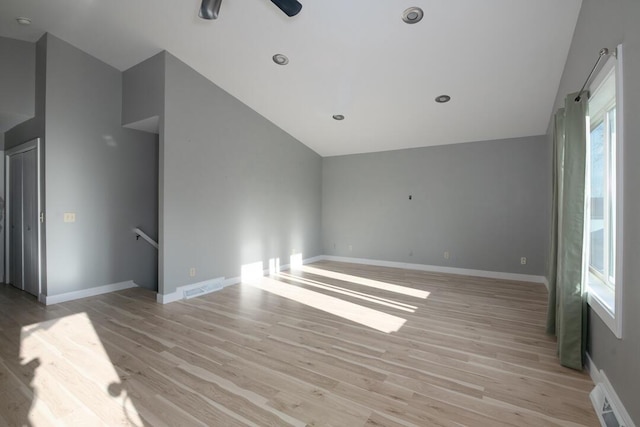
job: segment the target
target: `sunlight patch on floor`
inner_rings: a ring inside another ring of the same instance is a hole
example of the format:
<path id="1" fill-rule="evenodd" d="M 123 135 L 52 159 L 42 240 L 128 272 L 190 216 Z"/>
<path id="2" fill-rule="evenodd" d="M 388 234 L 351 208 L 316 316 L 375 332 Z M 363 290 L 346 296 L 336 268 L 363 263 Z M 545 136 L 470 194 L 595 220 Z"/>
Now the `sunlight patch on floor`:
<path id="1" fill-rule="evenodd" d="M 42 420 L 55 421 L 67 425 L 131 425 L 142 426 L 143 423 L 126 391 L 88 316 L 84 313 L 79 313 L 70 316 L 26 326 L 21 329 L 20 356 L 23 366 L 33 367 L 31 389 L 33 402 L 29 416 L 32 425 L 38 425 Z"/>
<path id="2" fill-rule="evenodd" d="M 389 333 L 398 331 L 405 323 L 406 319 L 363 306 L 314 291 L 273 279 L 269 277 L 261 277 L 243 282 L 245 283 L 271 293 L 300 303 L 313 308 L 341 317 L 382 332 Z"/>
<path id="3" fill-rule="evenodd" d="M 412 313 L 416 311 L 417 307 L 411 305 L 372 295 L 329 284 L 281 272 L 279 276 L 291 281 L 294 281 L 301 284 L 326 290 L 340 294 L 367 301 L 404 311 Z"/>
<path id="4" fill-rule="evenodd" d="M 430 293 L 426 291 L 369 279 L 357 276 L 341 273 L 331 271 L 303 265 L 298 269 L 306 273 L 317 275 L 365 286 L 419 298 L 426 299 Z"/>

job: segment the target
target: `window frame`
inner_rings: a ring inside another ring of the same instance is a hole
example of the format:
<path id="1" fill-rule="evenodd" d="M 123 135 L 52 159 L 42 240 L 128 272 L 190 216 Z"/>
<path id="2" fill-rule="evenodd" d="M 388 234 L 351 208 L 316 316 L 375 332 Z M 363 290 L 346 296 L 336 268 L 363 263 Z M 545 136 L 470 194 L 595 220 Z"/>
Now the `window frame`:
<path id="1" fill-rule="evenodd" d="M 585 249 L 583 256 L 583 269 L 588 291 L 587 302 L 592 309 L 603 321 L 607 325 L 617 338 L 622 339 L 622 306 L 624 285 L 623 274 L 623 194 L 624 182 L 623 153 L 624 149 L 623 124 L 623 58 L 622 45 L 618 45 L 614 55 L 610 56 L 589 87 L 592 94 L 603 82 L 613 68 L 615 77 L 615 130 L 616 134 L 615 149 L 615 218 L 611 218 L 615 223 L 615 245 L 610 249 L 614 251 L 615 275 L 614 288 L 590 269 L 590 239 L 588 235 L 589 228 L 586 224 L 590 221 L 590 202 L 586 204 L 584 236 Z M 586 174 L 585 186 L 590 189 L 590 175 Z M 591 126 L 587 119 L 587 135 L 591 134 Z M 589 168 L 590 159 L 587 155 L 587 168 Z M 603 208 L 608 211 L 608 206 Z"/>

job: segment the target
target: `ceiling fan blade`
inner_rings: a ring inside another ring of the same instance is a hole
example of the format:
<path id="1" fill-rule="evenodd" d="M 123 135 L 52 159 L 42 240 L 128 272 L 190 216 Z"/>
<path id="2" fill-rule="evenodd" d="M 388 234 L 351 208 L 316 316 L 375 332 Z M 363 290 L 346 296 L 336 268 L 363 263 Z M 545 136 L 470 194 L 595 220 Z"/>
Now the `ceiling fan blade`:
<path id="1" fill-rule="evenodd" d="M 283 11 L 286 15 L 290 17 L 294 16 L 298 14 L 302 8 L 302 4 L 296 0 L 271 0 L 275 5 Z"/>
<path id="2" fill-rule="evenodd" d="M 217 19 L 219 12 L 222 0 L 202 0 L 201 6 L 198 14 L 200 18 L 210 20 Z"/>

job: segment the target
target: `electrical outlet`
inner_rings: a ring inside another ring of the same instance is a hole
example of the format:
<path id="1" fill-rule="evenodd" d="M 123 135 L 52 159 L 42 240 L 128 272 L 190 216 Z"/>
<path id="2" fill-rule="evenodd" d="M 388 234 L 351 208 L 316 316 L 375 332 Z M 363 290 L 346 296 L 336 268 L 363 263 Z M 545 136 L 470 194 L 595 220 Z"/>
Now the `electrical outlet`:
<path id="1" fill-rule="evenodd" d="M 450 257 L 449 251 L 445 251 L 443 257 L 444 255 L 444 259 L 449 259 Z"/>
<path id="2" fill-rule="evenodd" d="M 354 246 L 350 245 L 348 246 L 349 252 L 352 252 L 353 251 L 353 247 Z"/>
<path id="3" fill-rule="evenodd" d="M 520 261 L 521 265 L 526 265 L 527 263 L 527 258 L 525 257 L 521 257 Z"/>
<path id="4" fill-rule="evenodd" d="M 63 216 L 63 221 L 66 223 L 74 223 L 76 220 L 76 216 L 75 212 L 65 212 Z"/>
<path id="5" fill-rule="evenodd" d="M 195 277 L 196 275 L 196 269 L 195 267 L 191 267 L 189 271 L 189 276 L 191 277 Z"/>
<path id="6" fill-rule="evenodd" d="M 409 256 L 413 256 L 413 252 L 411 249 L 409 252 Z"/>

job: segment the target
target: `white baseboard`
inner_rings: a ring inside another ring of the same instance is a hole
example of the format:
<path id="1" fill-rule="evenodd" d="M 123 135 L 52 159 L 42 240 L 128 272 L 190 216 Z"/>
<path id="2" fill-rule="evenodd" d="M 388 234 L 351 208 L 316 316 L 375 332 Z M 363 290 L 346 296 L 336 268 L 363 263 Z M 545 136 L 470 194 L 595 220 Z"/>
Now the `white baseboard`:
<path id="1" fill-rule="evenodd" d="M 437 266 L 367 259 L 343 257 L 327 255 L 320 255 L 302 260 L 303 264 L 308 264 L 324 260 L 351 263 L 397 268 L 451 274 L 490 278 L 523 282 L 544 283 L 548 290 L 548 283 L 546 278 L 542 276 L 529 275 L 489 271 Z M 157 294 L 157 302 L 163 304 L 169 303 L 183 299 L 184 291 L 189 289 L 207 285 L 220 279 L 209 280 L 189 285 L 180 286 L 174 292 L 167 294 Z M 228 286 L 241 283 L 241 277 L 225 278 L 216 291 Z M 280 271 L 284 271 L 290 268 L 290 264 L 280 265 Z M 264 268 L 263 273 L 265 275 L 269 274 L 269 270 Z"/>
<path id="2" fill-rule="evenodd" d="M 544 284 L 548 287 L 547 279 L 543 276 L 480 270 L 478 270 L 451 267 L 399 262 L 347 257 L 324 255 L 318 257 L 314 257 L 315 261 L 324 260 L 378 266 L 422 271 L 470 276 L 524 282 L 540 283 Z"/>
<path id="3" fill-rule="evenodd" d="M 181 300 L 185 298 L 185 291 L 188 291 L 196 289 L 209 287 L 210 289 L 205 293 L 209 293 L 213 291 L 217 291 L 231 284 L 223 277 L 215 278 L 191 284 L 184 285 L 177 287 L 173 293 L 163 294 L 158 293 L 156 298 L 158 303 L 163 304 L 167 304 L 176 301 Z"/>
<path id="4" fill-rule="evenodd" d="M 165 304 L 177 301 L 183 299 L 184 291 L 187 290 L 204 286 L 213 283 L 220 284 L 215 291 L 217 291 L 229 286 L 241 283 L 241 276 L 229 278 L 216 279 L 212 279 L 188 285 L 180 286 L 174 292 L 167 294 L 162 294 L 158 293 L 156 298 L 158 303 Z M 317 256 L 303 260 L 303 264 L 307 264 L 322 260 L 324 256 Z M 289 269 L 290 264 L 280 265 L 280 271 L 285 271 Z M 264 269 L 262 274 L 268 275 L 270 270 Z"/>
<path id="5" fill-rule="evenodd" d="M 321 255 L 309 258 L 303 260 L 303 264 L 308 264 L 324 260 L 327 260 L 327 256 L 325 255 Z"/>
<path id="6" fill-rule="evenodd" d="M 615 408 L 615 414 L 619 417 L 619 421 L 623 427 L 635 427 L 635 425 L 612 385 L 603 370 L 599 370 L 587 352 L 587 359 L 586 368 L 590 375 L 596 387 L 600 386 L 605 390 L 606 394 L 610 400 L 611 405 Z M 598 414 L 600 409 L 601 408 L 595 407 L 595 402 L 591 395 L 595 410 Z"/>
<path id="7" fill-rule="evenodd" d="M 105 285 L 87 289 L 65 293 L 51 296 L 40 294 L 39 299 L 42 302 L 46 305 L 50 305 L 79 299 L 103 294 L 131 288 L 138 286 L 132 280 L 128 281 Z"/>

